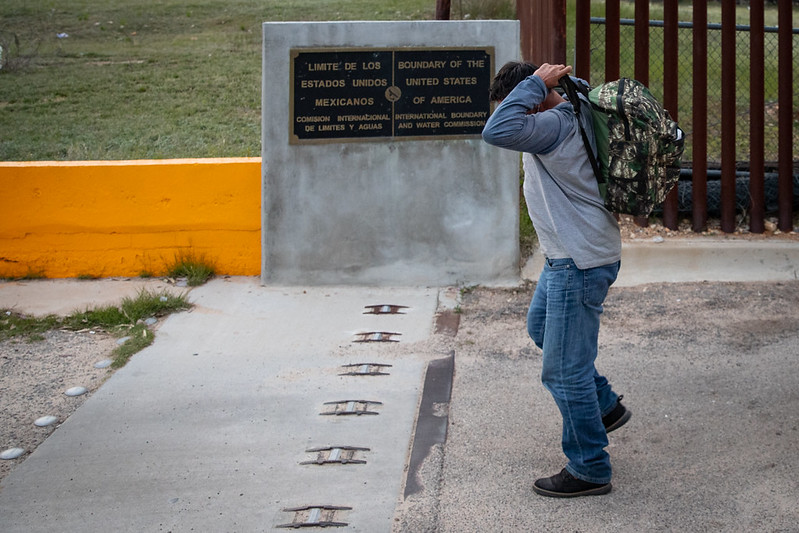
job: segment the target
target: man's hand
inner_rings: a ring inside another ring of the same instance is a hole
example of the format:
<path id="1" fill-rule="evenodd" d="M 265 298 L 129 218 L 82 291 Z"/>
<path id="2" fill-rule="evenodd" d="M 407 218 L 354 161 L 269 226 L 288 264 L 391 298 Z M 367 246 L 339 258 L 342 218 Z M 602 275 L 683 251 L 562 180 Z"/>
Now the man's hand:
<path id="1" fill-rule="evenodd" d="M 545 83 L 547 88 L 551 89 L 559 84 L 560 78 L 568 74 L 572 71 L 572 67 L 570 66 L 559 64 L 554 65 L 546 63 L 543 63 L 533 74 L 540 77 Z"/>

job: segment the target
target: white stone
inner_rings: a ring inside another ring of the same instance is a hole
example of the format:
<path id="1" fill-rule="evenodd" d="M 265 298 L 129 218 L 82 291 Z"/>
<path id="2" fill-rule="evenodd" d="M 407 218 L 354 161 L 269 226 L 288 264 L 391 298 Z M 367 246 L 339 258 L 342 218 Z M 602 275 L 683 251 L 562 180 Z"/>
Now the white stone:
<path id="1" fill-rule="evenodd" d="M 45 427 L 54 424 L 58 420 L 57 416 L 47 415 L 39 418 L 34 421 L 34 424 L 39 427 Z"/>
<path id="2" fill-rule="evenodd" d="M 88 391 L 85 387 L 81 387 L 79 386 L 77 387 L 73 387 L 67 390 L 66 390 L 64 394 L 68 396 L 79 396 L 84 394 Z"/>
<path id="3" fill-rule="evenodd" d="M 113 362 L 109 359 L 105 359 L 105 360 L 98 361 L 98 362 L 94 364 L 94 368 L 96 368 L 100 369 L 109 367 L 112 363 Z"/>
<path id="4" fill-rule="evenodd" d="M 0 460 L 10 460 L 15 459 L 21 456 L 25 453 L 25 450 L 21 448 L 10 448 L 0 453 Z"/>

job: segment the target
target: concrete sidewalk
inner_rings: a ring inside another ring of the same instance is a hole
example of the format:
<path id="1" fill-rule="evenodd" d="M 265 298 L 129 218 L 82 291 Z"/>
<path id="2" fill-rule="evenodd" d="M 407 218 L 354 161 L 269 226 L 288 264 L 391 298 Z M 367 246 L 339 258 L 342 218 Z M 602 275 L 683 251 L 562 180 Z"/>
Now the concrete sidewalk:
<path id="1" fill-rule="evenodd" d="M 523 320 L 529 295 L 522 287 L 473 291 L 460 303 L 456 288 L 262 287 L 255 278 L 218 279 L 190 291 L 193 311 L 170 316 L 158 330 L 156 342 L 118 371 L 3 481 L 0 496 L 1 531 L 280 531 L 306 523 L 346 523 L 345 531 L 682 531 L 797 531 L 799 408 L 796 349 L 799 344 L 799 292 L 795 278 L 799 263 L 799 246 L 716 247 L 696 255 L 701 246 L 677 251 L 667 243 L 625 249 L 623 277 L 608 299 L 600 343 L 601 363 L 635 415 L 629 425 L 612 436 L 609 450 L 615 463 L 614 492 L 606 497 L 565 502 L 536 497 L 529 488 L 533 478 L 560 470 L 559 417 L 538 380 L 540 355 L 526 337 Z M 40 281 L 0 283 L 0 306 L 44 315 L 110 303 L 161 281 Z M 435 314 L 461 306 L 458 335 L 434 334 Z M 402 314 L 372 315 L 368 305 L 399 305 Z M 389 375 L 346 376 L 352 364 Z M 667 277 L 687 270 L 693 274 L 677 281 Z M 432 372 L 453 364 L 448 376 Z M 729 285 L 730 275 L 750 282 Z M 640 285 L 673 280 L 682 284 Z M 381 338 L 400 342 L 359 342 Z M 344 463 L 319 464 L 344 457 Z"/>
<path id="2" fill-rule="evenodd" d="M 352 508 L 342 513 L 360 531 L 382 531 L 390 526 L 399 494 L 427 361 L 437 355 L 409 352 L 404 348 L 429 337 L 440 292 L 434 289 L 308 288 L 262 287 L 255 278 L 216 279 L 191 291 L 192 311 L 170 316 L 158 331 L 156 341 L 116 373 L 4 480 L 0 500 L 2 531 L 52 531 L 54 523 L 64 531 L 271 531 L 278 525 L 309 519 L 284 509 L 325 504 Z M 317 464 L 321 447 L 358 447 L 357 457 L 338 466 Z M 346 376 L 350 364 L 381 363 L 384 376 Z M 358 342 L 369 332 L 388 332 L 403 340 L 397 343 Z M 402 305 L 401 314 L 368 314 L 370 305 Z M 352 406 L 354 413 L 337 415 Z"/>

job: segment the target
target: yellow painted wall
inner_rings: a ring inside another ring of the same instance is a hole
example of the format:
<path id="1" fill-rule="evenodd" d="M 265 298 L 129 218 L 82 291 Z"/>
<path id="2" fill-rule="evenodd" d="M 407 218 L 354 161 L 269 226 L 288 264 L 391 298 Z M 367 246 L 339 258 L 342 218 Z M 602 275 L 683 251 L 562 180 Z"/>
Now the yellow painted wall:
<path id="1" fill-rule="evenodd" d="M 178 253 L 205 257 L 214 265 L 218 274 L 241 275 L 259 275 L 261 263 L 261 158 L 223 159 L 71 162 L 0 162 L 0 277 L 44 276 L 50 278 L 90 276 L 109 277 L 118 276 L 161 275 Z"/>

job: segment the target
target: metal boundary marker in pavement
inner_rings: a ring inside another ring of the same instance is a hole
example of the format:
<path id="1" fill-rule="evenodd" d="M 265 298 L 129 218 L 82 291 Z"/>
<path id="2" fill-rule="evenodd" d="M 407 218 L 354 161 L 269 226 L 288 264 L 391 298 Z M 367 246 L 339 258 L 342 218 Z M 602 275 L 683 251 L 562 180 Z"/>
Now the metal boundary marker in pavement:
<path id="1" fill-rule="evenodd" d="M 340 511 L 348 511 L 353 509 L 351 507 L 326 505 L 319 505 L 317 506 L 308 506 L 283 509 L 283 512 L 295 513 L 294 519 L 291 523 L 281 524 L 276 526 L 277 528 L 290 529 L 294 529 L 316 527 L 346 527 L 349 523 L 336 521 Z"/>
<path id="2" fill-rule="evenodd" d="M 408 306 L 401 305 L 387 304 L 380 304 L 378 305 L 369 305 L 364 308 L 369 310 L 364 312 L 364 314 L 376 314 L 380 315 L 385 314 L 405 314 L 401 309 L 408 309 Z"/>
<path id="3" fill-rule="evenodd" d="M 307 506 L 283 509 L 283 511 L 296 513 L 292 521 L 275 527 L 284 529 L 344 527 L 349 526 L 339 515 L 352 507 L 328 506 Z M 366 465 L 366 455 L 372 448 L 355 446 L 327 445 L 305 449 L 306 454 L 316 454 L 299 461 L 298 465 L 323 466 Z M 322 411 L 318 415 L 329 416 L 346 416 L 377 415 L 383 403 L 379 401 L 358 399 L 343 400 L 324 402 Z M 387 371 L 394 365 L 367 361 L 341 365 L 339 376 L 387 376 L 391 374 Z M 398 338 L 402 333 L 385 331 L 368 331 L 355 334 L 354 342 L 366 343 L 373 342 L 399 342 Z M 362 314 L 385 315 L 406 314 L 402 311 L 408 306 L 390 304 L 363 306 L 366 311 Z"/>
<path id="4" fill-rule="evenodd" d="M 374 331 L 370 332 L 355 333 L 357 338 L 353 341 L 357 343 L 376 342 L 399 342 L 399 339 L 394 339 L 393 337 L 402 335 L 399 333 L 395 332 Z"/>
<path id="5" fill-rule="evenodd" d="M 368 452 L 371 448 L 348 446 L 329 446 L 327 447 L 317 447 L 306 450 L 307 453 L 318 453 L 317 459 L 300 462 L 301 465 L 323 465 L 338 464 L 342 465 L 355 464 L 367 464 L 366 460 L 356 458 L 359 452 Z"/>
<path id="6" fill-rule="evenodd" d="M 362 400 L 343 400 L 339 401 L 324 402 L 325 406 L 332 406 L 331 411 L 321 412 L 320 415 L 328 416 L 332 415 L 339 416 L 354 415 L 358 416 L 365 415 L 378 415 L 379 413 L 375 411 L 370 411 L 370 406 L 379 406 L 383 405 L 382 402 Z"/>
<path id="7" fill-rule="evenodd" d="M 354 364 L 342 365 L 342 369 L 351 369 L 351 370 L 338 374 L 341 376 L 380 376 L 391 375 L 387 372 L 383 372 L 382 369 L 393 367 L 389 364 L 371 363 L 356 363 Z"/>

